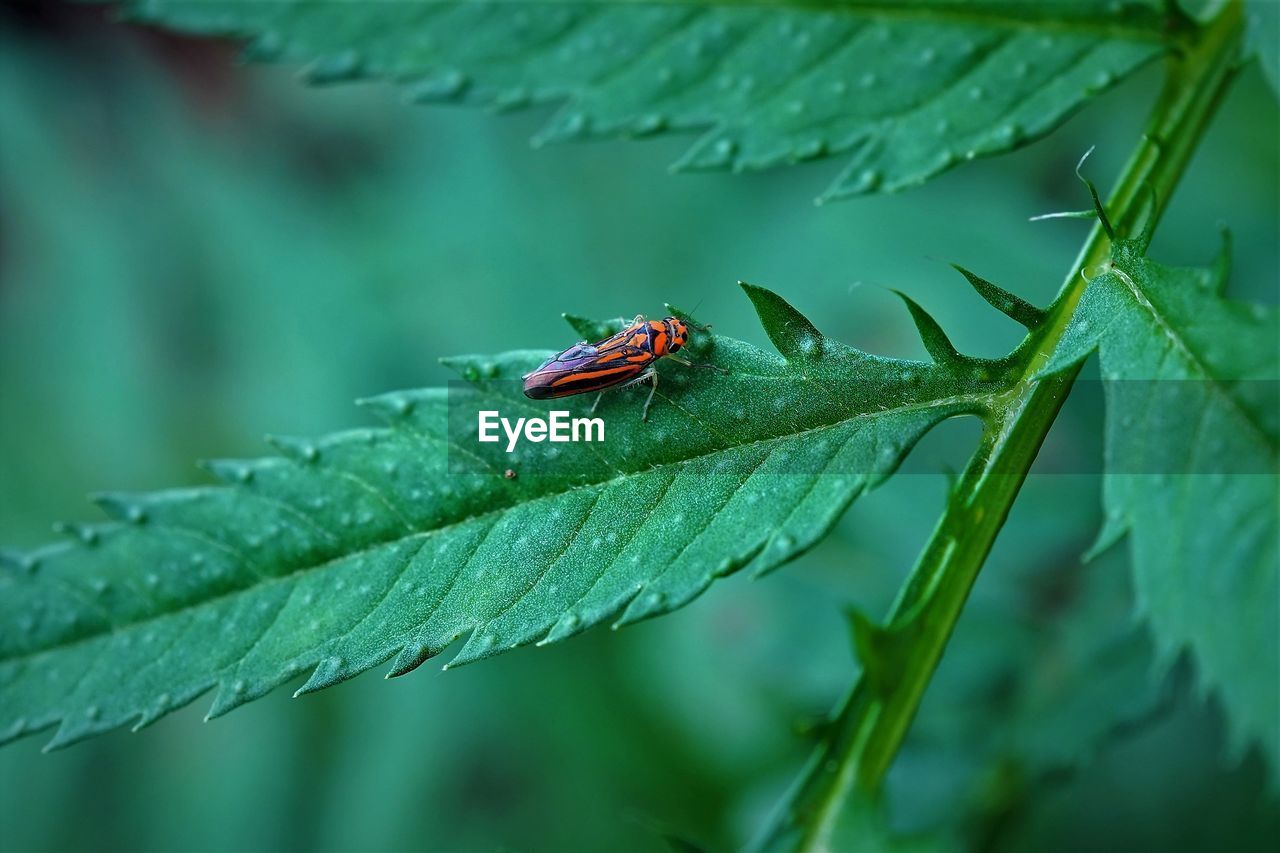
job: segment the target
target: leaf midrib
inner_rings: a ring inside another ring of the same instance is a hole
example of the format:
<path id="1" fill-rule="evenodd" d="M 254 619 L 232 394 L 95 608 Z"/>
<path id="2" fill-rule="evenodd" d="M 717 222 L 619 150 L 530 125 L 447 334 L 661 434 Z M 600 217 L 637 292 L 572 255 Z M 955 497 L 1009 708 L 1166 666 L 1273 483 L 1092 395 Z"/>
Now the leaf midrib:
<path id="1" fill-rule="evenodd" d="M 970 405 L 976 407 L 985 402 L 989 406 L 1009 394 L 1009 388 L 997 391 L 975 392 L 868 412 L 815 425 L 805 429 L 718 448 L 680 459 L 669 461 L 604 479 L 576 484 L 564 489 L 543 494 L 526 501 L 513 503 L 438 526 L 372 542 L 364 547 L 337 555 L 317 563 L 299 566 L 286 574 L 261 579 L 257 582 L 171 609 L 149 614 L 144 617 L 31 650 L 22 654 L 0 659 L 4 662 L 23 661 L 99 640 L 104 637 L 124 633 L 157 620 L 180 615 L 238 595 L 269 587 L 277 583 L 290 582 L 303 575 L 324 569 L 340 561 L 358 558 L 390 545 L 407 542 L 415 538 L 436 536 L 458 527 L 505 513 L 517 507 L 545 500 L 556 500 L 579 490 L 604 487 L 627 478 L 687 464 L 728 451 L 776 441 L 791 440 L 849 422 L 935 408 Z M 184 535 L 204 536 L 201 531 L 174 524 L 149 523 L 156 529 L 171 530 Z M 237 488 L 230 485 L 209 488 Z M 78 547 L 73 542 L 65 547 Z"/>

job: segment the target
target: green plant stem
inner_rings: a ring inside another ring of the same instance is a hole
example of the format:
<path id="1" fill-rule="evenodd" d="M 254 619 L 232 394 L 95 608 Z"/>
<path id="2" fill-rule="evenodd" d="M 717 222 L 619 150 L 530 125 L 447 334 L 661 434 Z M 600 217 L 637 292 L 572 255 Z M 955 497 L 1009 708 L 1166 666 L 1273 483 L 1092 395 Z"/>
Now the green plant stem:
<path id="1" fill-rule="evenodd" d="M 841 814 L 857 796 L 874 796 L 899 749 L 980 570 L 1036 456 L 1073 383 L 1079 368 L 1037 380 L 1064 331 L 1087 284 L 1082 273 L 1109 260 L 1111 242 L 1100 224 L 1093 229 L 1051 309 L 1036 356 L 1028 363 L 1019 383 L 997 403 L 980 447 L 960 478 L 945 511 L 888 615 L 888 641 L 898 644 L 892 681 L 873 683 L 863 671 L 790 799 L 790 807 L 770 837 L 770 844 L 808 850 L 830 850 Z M 1185 52 L 1169 57 L 1166 80 L 1141 141 L 1121 175 L 1106 205 L 1119 235 L 1149 231 L 1157 222 L 1230 82 L 1238 62 L 1242 33 L 1242 2 L 1235 0 L 1188 42 Z"/>

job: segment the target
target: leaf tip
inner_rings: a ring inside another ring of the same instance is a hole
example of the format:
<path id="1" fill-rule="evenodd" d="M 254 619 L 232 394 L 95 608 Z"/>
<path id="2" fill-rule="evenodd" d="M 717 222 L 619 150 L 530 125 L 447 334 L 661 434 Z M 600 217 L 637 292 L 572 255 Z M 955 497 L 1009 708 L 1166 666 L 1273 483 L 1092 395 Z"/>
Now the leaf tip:
<path id="1" fill-rule="evenodd" d="M 70 522 L 55 522 L 52 526 L 54 532 L 67 537 L 73 541 L 86 546 L 96 545 L 100 540 L 100 529 L 93 525 Z"/>
<path id="2" fill-rule="evenodd" d="M 391 668 L 386 674 L 386 678 L 397 678 L 412 672 L 436 654 L 438 650 L 434 650 L 422 643 L 407 645 L 401 649 L 394 661 Z"/>
<path id="3" fill-rule="evenodd" d="M 242 46 L 236 58 L 237 64 L 246 64 L 256 62 L 272 62 L 280 59 L 286 50 L 286 42 L 280 33 L 270 30 L 266 30 L 254 37 Z"/>
<path id="4" fill-rule="evenodd" d="M 18 717 L 11 722 L 8 728 L 0 733 L 0 748 L 15 741 L 20 738 L 29 733 L 27 725 L 27 719 L 24 717 Z"/>
<path id="5" fill-rule="evenodd" d="M 482 633 L 481 628 L 475 628 L 471 633 L 461 650 L 442 668 L 446 670 L 466 665 L 485 658 L 491 657 L 509 649 L 518 647 L 519 643 L 500 643 L 498 636 L 491 633 Z"/>
<path id="6" fill-rule="evenodd" d="M 363 57 L 354 49 L 349 49 L 319 57 L 301 70 L 300 77 L 306 84 L 319 86 L 351 81 L 364 76 L 365 68 Z"/>
<path id="7" fill-rule="evenodd" d="M 456 70 L 446 70 L 446 71 L 418 80 L 410 85 L 405 92 L 405 100 L 411 103 L 423 104 L 447 102 L 459 100 L 467 90 L 471 81 L 466 75 Z"/>
<path id="8" fill-rule="evenodd" d="M 935 363 L 941 365 L 953 365 L 966 360 L 955 348 L 938 322 L 919 303 L 902 291 L 895 289 L 891 289 L 904 303 L 910 314 L 928 354 Z"/>
<path id="9" fill-rule="evenodd" d="M 328 656 L 316 663 L 308 679 L 295 693 L 295 697 L 315 692 L 333 686 L 358 674 L 362 669 L 358 666 L 353 667 L 348 660 L 339 656 Z"/>
<path id="10" fill-rule="evenodd" d="M 28 554 L 11 548 L 0 548 L 0 568 L 18 571 L 29 572 L 34 567 L 35 561 L 30 558 Z"/>
<path id="11" fill-rule="evenodd" d="M 147 519 L 147 514 L 141 503 L 135 496 L 121 492 L 98 492 L 89 494 L 90 501 L 96 505 L 113 520 L 134 524 L 143 524 Z"/>
<path id="12" fill-rule="evenodd" d="M 1115 546 L 1128 532 L 1130 524 L 1129 520 L 1116 510 L 1112 509 L 1108 511 L 1095 540 L 1081 557 L 1082 562 L 1089 563 Z"/>
<path id="13" fill-rule="evenodd" d="M 994 308 L 1029 330 L 1034 330 L 1042 325 L 1048 313 L 1008 291 L 977 275 L 959 264 L 951 263 L 950 266 L 963 276 L 978 295 Z"/>
<path id="14" fill-rule="evenodd" d="M 705 135 L 685 151 L 669 168 L 675 173 L 732 169 L 736 171 L 741 171 L 743 164 L 738 156 L 739 146 L 736 140 L 728 136 L 719 135 L 714 131 Z"/>
<path id="15" fill-rule="evenodd" d="M 371 410 L 387 423 L 394 423 L 405 420 L 416 410 L 416 400 L 408 392 L 390 392 L 356 400 L 357 405 Z"/>
<path id="16" fill-rule="evenodd" d="M 593 341 L 603 339 L 609 335 L 609 323 L 601 322 L 569 312 L 563 312 L 561 316 L 576 334 L 580 335 L 584 341 Z"/>
<path id="17" fill-rule="evenodd" d="M 285 457 L 300 464 L 312 464 L 319 460 L 320 452 L 313 441 L 309 439 L 283 435 L 269 434 L 264 437 L 266 442 Z"/>
<path id="18" fill-rule="evenodd" d="M 203 459 L 196 462 L 197 467 L 205 471 L 221 482 L 230 485 L 248 485 L 253 481 L 255 472 L 253 463 L 238 460 L 224 459 Z"/>
<path id="19" fill-rule="evenodd" d="M 578 613 L 571 611 L 562 615 L 542 639 L 537 642 L 539 646 L 548 645 L 568 638 L 584 630 L 587 626 L 586 621 Z"/>
<path id="20" fill-rule="evenodd" d="M 821 195 L 826 201 L 833 201 L 871 193 L 882 190 L 891 190 L 897 187 L 885 187 L 885 176 L 880 170 L 867 164 L 867 153 L 865 149 L 836 179 L 834 183 Z"/>
<path id="21" fill-rule="evenodd" d="M 825 339 L 811 321 L 780 296 L 765 288 L 741 281 L 739 285 L 751 301 L 766 333 L 780 353 L 789 360 L 814 361 L 822 357 Z"/>
<path id="22" fill-rule="evenodd" d="M 265 685 L 258 683 L 251 685 L 244 679 L 238 678 L 233 681 L 228 682 L 224 680 L 219 685 L 218 690 L 212 703 L 204 718 L 206 722 L 216 719 L 263 695 L 273 685 Z"/>
<path id="23" fill-rule="evenodd" d="M 100 722 L 100 708 L 91 705 L 81 712 L 64 714 L 55 733 L 41 748 L 42 753 L 47 754 L 60 750 L 86 739 L 108 728 Z"/>

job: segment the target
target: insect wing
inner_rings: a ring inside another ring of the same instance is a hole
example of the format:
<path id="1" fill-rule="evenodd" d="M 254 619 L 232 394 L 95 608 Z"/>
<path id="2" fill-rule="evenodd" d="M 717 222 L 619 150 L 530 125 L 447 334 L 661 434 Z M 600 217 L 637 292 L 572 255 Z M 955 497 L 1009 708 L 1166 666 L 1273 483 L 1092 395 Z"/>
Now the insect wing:
<path id="1" fill-rule="evenodd" d="M 653 360 L 652 355 L 643 349 L 622 345 L 614 345 L 602 352 L 602 344 L 611 343 L 613 338 L 598 345 L 577 345 L 555 356 L 524 378 L 524 393 L 532 399 L 550 399 L 601 390 L 623 384 L 637 377 Z"/>

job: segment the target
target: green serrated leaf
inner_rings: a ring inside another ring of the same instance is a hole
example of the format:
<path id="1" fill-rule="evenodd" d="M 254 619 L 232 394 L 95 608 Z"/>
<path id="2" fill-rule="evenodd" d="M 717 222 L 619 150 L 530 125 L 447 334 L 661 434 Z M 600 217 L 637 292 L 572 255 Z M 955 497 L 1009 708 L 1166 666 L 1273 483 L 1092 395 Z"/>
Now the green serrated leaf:
<path id="1" fill-rule="evenodd" d="M 1090 484 L 1070 477 L 1025 488 L 1004 535 L 1005 553 L 1019 556 L 986 566 L 987 586 L 975 591 L 911 729 L 903 755 L 885 781 L 893 814 L 908 816 L 911 825 L 974 825 L 982 813 L 1000 815 L 1013 800 L 1065 770 L 1088 766 L 1112 741 L 1166 711 L 1171 693 L 1169 681 L 1150 677 L 1153 660 L 1149 630 L 1134 620 L 1131 582 L 1118 555 L 1081 566 L 1073 557 L 1078 546 L 1076 526 L 1064 504 L 1085 507 Z M 1026 553 L 1040 553 L 1052 562 L 1025 560 Z"/>
<path id="2" fill-rule="evenodd" d="M 404 0 L 400 2 L 350 3 L 291 0 L 246 3 L 235 0 L 137 0 L 124 5 L 130 17 L 187 32 L 248 39 L 247 54 L 253 59 L 309 63 L 304 76 L 314 84 L 384 77 L 404 84 L 412 101 L 473 103 L 501 110 L 568 102 L 537 138 L 537 142 L 612 135 L 645 136 L 667 131 L 705 131 L 675 169 L 757 169 L 836 155 L 850 159 L 823 199 L 913 186 L 965 159 L 1008 151 L 1049 132 L 1088 99 L 1161 53 L 1181 29 L 1155 2 L 1099 0 L 1011 3 L 978 0 L 917 0 L 892 3 L 849 0 L 828 4 L 696 0 L 544 2 L 540 0 Z"/>
<path id="3" fill-rule="evenodd" d="M 523 351 L 448 360 L 466 380 L 450 388 L 392 393 L 365 402 L 388 425 L 311 439 L 273 438 L 282 458 L 208 462 L 222 486 L 135 495 L 106 494 L 98 501 L 115 523 L 77 528 L 72 539 L 14 559 L 0 575 L 0 736 L 7 741 L 60 723 L 53 747 L 132 721 L 140 727 L 217 686 L 210 716 L 220 715 L 295 677 L 308 676 L 299 693 L 322 689 L 394 657 L 391 675 L 403 674 L 467 635 L 452 664 L 470 662 L 526 643 L 558 641 L 606 620 L 622 624 L 669 611 L 691 600 L 716 578 L 745 566 L 766 572 L 812 547 L 857 496 L 891 473 L 924 431 L 951 415 L 984 414 L 1029 343 L 1005 359 L 937 365 L 873 356 L 826 338 L 780 297 L 762 288 L 746 286 L 767 333 L 788 357 L 783 359 L 725 336 L 697 342 L 690 349 L 729 372 L 712 375 L 666 362 L 650 422 L 640 421 L 638 395 L 619 391 L 601 406 L 609 440 L 594 445 L 524 444 L 513 452 L 474 440 L 479 409 L 496 409 L 510 417 L 546 414 L 546 406 L 523 397 L 518 377 L 537 366 L 546 353 Z M 585 409 L 590 400 L 574 398 L 555 405 Z"/>
<path id="4" fill-rule="evenodd" d="M 1102 545 L 1129 531 L 1139 610 L 1146 616 L 1166 657 L 1189 646 L 1207 684 L 1220 691 L 1240 743 L 1259 739 L 1276 768 L 1280 753 L 1280 648 L 1276 641 L 1280 600 L 1280 474 L 1280 364 L 1275 343 L 1280 339 L 1280 312 L 1273 308 L 1229 302 L 1223 296 L 1227 276 L 1226 251 L 1213 269 L 1173 269 L 1148 261 L 1136 240 L 1115 244 L 1110 268 L 1090 282 L 1047 370 L 1062 368 L 1098 350 L 1108 405 L 1104 496 L 1108 517 Z"/>
<path id="5" fill-rule="evenodd" d="M 581 337 L 583 342 L 601 340 L 621 330 L 625 325 L 627 321 L 621 318 L 607 321 L 598 321 L 567 313 L 562 316 L 566 321 Z"/>

